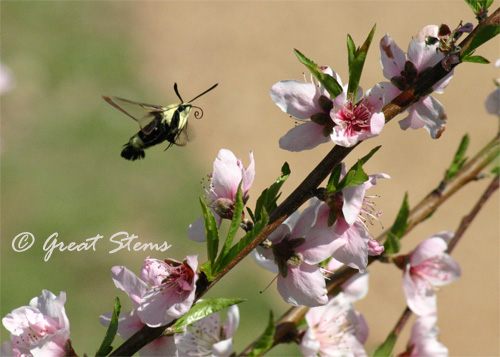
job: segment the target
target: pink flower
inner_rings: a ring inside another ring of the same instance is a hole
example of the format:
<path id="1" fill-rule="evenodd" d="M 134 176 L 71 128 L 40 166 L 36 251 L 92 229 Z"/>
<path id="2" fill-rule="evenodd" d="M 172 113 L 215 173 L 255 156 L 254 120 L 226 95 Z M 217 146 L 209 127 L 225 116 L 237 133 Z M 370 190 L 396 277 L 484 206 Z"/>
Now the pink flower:
<path id="1" fill-rule="evenodd" d="M 412 328 L 411 335 L 407 348 L 407 352 L 403 355 L 413 357 L 429 357 L 448 356 L 448 349 L 441 343 L 437 339 L 439 333 L 439 329 L 435 325 L 438 317 L 434 314 L 419 317 L 415 322 Z"/>
<path id="2" fill-rule="evenodd" d="M 352 98 L 346 98 L 346 92 L 341 93 L 336 99 L 340 97 L 344 99 L 342 105 L 337 107 L 333 107 L 330 114 L 336 126 L 333 127 L 333 131 L 330 137 L 335 144 L 346 147 L 351 147 L 361 141 L 380 134 L 385 124 L 385 116 L 381 111 L 383 104 L 384 90 L 382 86 L 378 84 L 367 92 L 365 97 L 359 100 L 354 103 Z"/>
<path id="3" fill-rule="evenodd" d="M 247 169 L 238 158 L 229 150 L 225 149 L 221 149 L 213 165 L 213 172 L 210 176 L 210 187 L 206 191 L 209 201 L 209 205 L 219 226 L 222 218 L 232 219 L 234 208 L 234 204 L 238 188 L 241 182 L 241 187 L 244 203 L 248 200 L 248 192 L 253 182 L 255 175 L 255 165 L 252 151 L 250 151 L 250 164 Z M 199 242 L 204 242 L 206 239 L 203 216 L 200 216 L 197 220 L 189 226 L 187 234 L 190 239 Z"/>
<path id="4" fill-rule="evenodd" d="M 142 321 L 151 327 L 156 327 L 165 325 L 187 313 L 191 307 L 194 301 L 196 286 L 198 275 L 197 271 L 198 263 L 196 255 L 190 255 L 183 263 L 173 260 L 167 260 L 163 261 L 155 259 L 146 259 L 141 272 L 141 279 L 152 286 L 141 299 L 141 304 L 138 309 L 138 314 Z"/>
<path id="5" fill-rule="evenodd" d="M 347 84 L 344 88 L 344 91 L 333 99 L 327 91 L 313 80 L 311 84 L 293 80 L 286 80 L 276 83 L 271 89 L 271 97 L 275 104 L 285 112 L 304 122 L 295 127 L 280 139 L 280 147 L 285 150 L 294 151 L 308 150 L 331 140 L 338 145 L 349 147 L 362 140 L 378 135 L 381 131 L 385 123 L 385 117 L 381 110 L 383 103 L 383 88 L 378 85 L 368 92 L 366 97 L 353 104 L 353 98 L 347 98 Z M 332 76 L 342 86 L 341 78 L 327 66 L 321 66 L 322 72 Z M 358 94 L 363 91 L 359 89 Z"/>
<path id="6" fill-rule="evenodd" d="M 366 196 L 366 191 L 370 188 L 376 185 L 379 178 L 391 178 L 385 174 L 370 175 L 368 180 L 361 185 L 346 187 L 340 192 L 335 193 L 332 197 L 326 197 L 326 203 L 318 201 L 314 204 L 319 206 L 317 213 L 317 219 L 312 230 L 318 234 L 329 235 L 335 238 L 336 249 L 333 253 L 332 257 L 344 264 L 363 272 L 367 265 L 368 259 L 368 255 L 378 255 L 382 253 L 384 248 L 375 241 L 370 235 L 367 229 L 365 221 L 377 220 L 381 212 L 375 212 L 374 206 L 370 199 L 375 196 Z M 347 173 L 343 164 L 342 169 L 341 178 Z M 329 221 L 335 223 L 329 227 Z"/>
<path id="7" fill-rule="evenodd" d="M 5 328 L 10 332 L 11 342 L 5 342 L 2 346 L 2 355 L 25 356 L 66 356 L 68 351 L 72 351 L 71 345 L 69 340 L 70 330 L 69 321 L 66 315 L 64 305 L 66 301 L 66 296 L 64 291 L 57 297 L 48 290 L 43 290 L 42 295 L 31 300 L 29 306 L 24 306 L 14 310 L 3 318 L 2 322 Z"/>
<path id="8" fill-rule="evenodd" d="M 228 311 L 225 324 L 221 327 L 220 317 L 218 312 L 208 316 L 189 325 L 184 333 L 175 335 L 176 344 L 180 355 L 185 356 L 204 356 L 227 357 L 233 353 L 233 346 L 232 337 L 239 324 L 239 308 L 235 305 L 228 307 Z"/>
<path id="9" fill-rule="evenodd" d="M 146 325 L 139 316 L 137 308 L 141 306 L 142 297 L 147 293 L 150 288 L 149 284 L 142 280 L 127 268 L 122 266 L 116 266 L 111 269 L 112 277 L 116 287 L 126 292 L 131 299 L 134 306 L 134 310 L 120 313 L 118 328 L 117 334 L 125 340 L 129 338 Z M 144 347 L 138 352 L 142 356 L 177 356 L 177 349 L 176 349 L 173 336 L 164 336 L 155 340 Z M 109 326 L 113 312 L 109 312 L 99 316 L 100 323 L 105 326 Z M 145 264 L 152 259 L 147 258 Z"/>
<path id="10" fill-rule="evenodd" d="M 367 196 L 366 191 L 375 186 L 380 178 L 390 179 L 390 176 L 384 173 L 378 173 L 380 174 L 369 175 L 367 181 L 360 185 L 347 187 L 342 190 L 342 196 L 343 200 L 342 209 L 342 213 L 345 220 L 350 226 L 357 221 L 363 224 L 365 224 L 366 219 L 377 219 L 381 215 L 380 211 L 376 212 L 374 208 L 374 204 L 370 201 L 377 196 Z M 346 173 L 345 166 L 342 162 L 342 168 L 341 179 Z"/>
<path id="11" fill-rule="evenodd" d="M 287 303 L 294 305 L 317 306 L 326 304 L 328 300 L 326 286 L 323 274 L 317 264 L 328 258 L 337 249 L 334 236 L 323 234 L 317 231 L 311 231 L 311 227 L 316 219 L 317 206 L 309 206 L 302 214 L 294 213 L 268 237 L 268 249 L 258 246 L 255 256 L 258 263 L 269 269 L 270 262 L 275 262 L 275 268 L 270 267 L 272 271 L 278 271 L 277 285 L 279 293 Z"/>
<path id="12" fill-rule="evenodd" d="M 460 277 L 461 273 L 461 269 L 457 262 L 446 253 L 447 245 L 447 241 L 453 237 L 453 232 L 444 231 L 439 233 L 432 237 L 427 239 L 418 245 L 414 251 L 410 253 L 404 272 L 403 279 L 403 288 L 409 308 L 417 315 L 423 316 L 436 313 L 437 309 L 437 304 L 435 292 L 436 287 L 448 284 Z"/>
<path id="13" fill-rule="evenodd" d="M 272 100 L 281 110 L 293 116 L 303 123 L 296 126 L 288 132 L 285 136 L 281 137 L 279 142 L 280 148 L 290 151 L 299 151 L 312 149 L 320 144 L 330 141 L 329 136 L 334 125 L 329 113 L 336 101 L 339 106 L 342 102 L 336 98 L 333 101 L 330 95 L 322 86 L 312 79 L 312 83 L 307 83 L 294 80 L 287 80 L 281 81 L 272 86 L 270 93 Z M 342 86 L 341 78 L 327 66 L 321 66 L 322 72 L 328 74 L 336 79 L 338 83 Z"/>
<path id="14" fill-rule="evenodd" d="M 151 327 L 156 327 L 165 325 L 185 314 L 191 307 L 194 300 L 196 284 L 198 277 L 197 269 L 198 264 L 196 255 L 189 255 L 183 263 L 173 260 L 162 260 L 146 258 L 141 271 L 141 279 L 124 266 L 116 266 L 112 268 L 112 277 L 116 287 L 126 292 L 129 296 L 137 309 L 137 314 L 143 323 Z"/>
<path id="15" fill-rule="evenodd" d="M 407 55 L 395 43 L 391 37 L 386 34 L 380 43 L 381 61 L 384 76 L 392 82 L 382 82 L 385 92 L 385 103 L 390 102 L 402 92 L 412 85 L 429 69 L 445 58 L 445 54 L 437 50 L 437 44 L 430 45 L 426 43 L 427 36 L 438 37 L 438 26 L 430 25 L 422 29 L 411 41 L 409 45 Z M 439 101 L 430 96 L 426 96 L 408 108 L 409 115 L 398 123 L 403 130 L 410 128 L 417 129 L 424 127 L 434 139 L 439 138 L 443 131 L 447 118 L 444 108 Z M 453 76 L 453 70 L 447 76 L 433 86 L 434 93 L 442 93 Z"/>
<path id="16" fill-rule="evenodd" d="M 308 328 L 302 338 L 300 345 L 300 350 L 304 356 L 366 356 L 363 345 L 368 336 L 368 327 L 362 315 L 357 312 L 342 292 L 329 301 L 325 306 L 310 308 L 305 317 L 307 322 Z"/>
<path id="17" fill-rule="evenodd" d="M 330 213 L 330 208 L 325 204 L 321 204 L 318 213 L 317 223 L 312 230 L 319 234 L 335 236 L 335 244 L 337 249 L 333 252 L 331 256 L 342 263 L 358 270 L 362 273 L 366 268 L 368 261 L 368 255 L 370 255 L 370 244 L 373 240 L 363 225 L 356 221 L 351 227 L 347 223 L 342 217 L 338 217 L 336 223 L 332 226 L 328 228 L 328 217 Z"/>

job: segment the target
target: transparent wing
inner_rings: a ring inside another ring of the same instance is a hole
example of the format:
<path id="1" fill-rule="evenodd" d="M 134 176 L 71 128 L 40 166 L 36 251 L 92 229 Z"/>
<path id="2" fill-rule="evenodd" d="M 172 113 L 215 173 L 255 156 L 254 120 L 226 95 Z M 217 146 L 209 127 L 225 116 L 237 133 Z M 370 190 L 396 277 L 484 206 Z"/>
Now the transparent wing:
<path id="1" fill-rule="evenodd" d="M 141 129 L 145 134 L 150 134 L 155 127 L 155 124 L 152 124 L 155 119 L 159 119 L 160 122 L 167 108 L 160 106 L 136 102 L 121 98 L 104 96 L 103 99 L 111 105 L 125 114 L 138 122 Z"/>
<path id="2" fill-rule="evenodd" d="M 183 129 L 179 131 L 174 141 L 176 145 L 180 146 L 184 146 L 189 142 L 188 129 L 188 124 L 186 123 Z"/>

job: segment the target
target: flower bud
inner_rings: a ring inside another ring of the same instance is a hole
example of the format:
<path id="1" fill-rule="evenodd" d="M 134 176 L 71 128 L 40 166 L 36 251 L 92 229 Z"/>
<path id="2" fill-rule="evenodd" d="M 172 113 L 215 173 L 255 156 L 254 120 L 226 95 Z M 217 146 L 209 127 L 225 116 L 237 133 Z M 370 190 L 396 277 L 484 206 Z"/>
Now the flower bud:
<path id="1" fill-rule="evenodd" d="M 232 200 L 225 198 L 219 198 L 214 202 L 212 207 L 214 210 L 221 218 L 226 219 L 232 220 L 234 212 L 234 203 Z"/>

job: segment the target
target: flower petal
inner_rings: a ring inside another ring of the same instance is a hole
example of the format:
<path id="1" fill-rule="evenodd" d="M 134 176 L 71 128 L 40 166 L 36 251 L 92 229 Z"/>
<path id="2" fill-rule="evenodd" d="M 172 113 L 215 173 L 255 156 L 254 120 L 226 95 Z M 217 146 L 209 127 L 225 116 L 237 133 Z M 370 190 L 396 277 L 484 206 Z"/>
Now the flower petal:
<path id="1" fill-rule="evenodd" d="M 131 299 L 135 307 L 138 307 L 140 304 L 142 296 L 147 292 L 148 286 L 145 282 L 138 277 L 131 271 L 127 268 L 123 266 L 116 266 L 111 269 L 112 278 L 116 287 L 121 290 L 127 293 Z"/>
<path id="2" fill-rule="evenodd" d="M 299 267 L 293 268 L 289 267 L 287 277 L 283 279 L 282 275 L 278 275 L 277 287 L 280 294 L 287 303 L 297 306 L 302 305 L 311 307 L 314 306 L 320 306 L 326 304 L 328 301 L 325 279 L 318 266 L 302 263 Z"/>
<path id="3" fill-rule="evenodd" d="M 421 279 L 413 279 L 410 273 L 410 267 L 408 264 L 403 276 L 403 289 L 408 306 L 414 313 L 420 316 L 424 316 L 432 313 L 436 313 L 437 309 L 437 299 L 432 286 Z"/>
<path id="4" fill-rule="evenodd" d="M 367 265 L 368 259 L 368 244 L 370 240 L 369 235 L 363 225 L 357 222 L 356 222 L 346 230 L 338 240 L 346 242 L 334 252 L 333 257 L 339 261 L 353 268 L 357 268 L 361 272 L 363 272 Z"/>
<path id="5" fill-rule="evenodd" d="M 283 111 L 299 119 L 308 119 L 314 114 L 320 112 L 321 110 L 318 104 L 319 93 L 316 86 L 310 83 L 306 83 L 295 80 L 284 80 L 273 85 L 270 92 L 271 98 L 276 105 Z"/>
<path id="6" fill-rule="evenodd" d="M 380 59 L 383 69 L 383 73 L 384 77 L 390 80 L 393 76 L 400 76 L 402 71 L 404 70 L 404 66 L 406 61 L 406 56 L 404 52 L 393 40 L 387 33 L 380 41 L 380 49 L 381 55 Z"/>
<path id="7" fill-rule="evenodd" d="M 279 143 L 280 148 L 286 150 L 294 152 L 313 149 L 317 146 L 330 140 L 328 136 L 325 137 L 323 133 L 323 126 L 317 124 L 311 121 L 310 121 L 300 124 L 289 130 L 287 134 L 280 138 Z"/>
<path id="8" fill-rule="evenodd" d="M 447 248 L 447 244 L 442 238 L 438 237 L 432 237 L 425 240 L 419 244 L 411 254 L 410 258 L 410 262 L 411 266 L 416 266 L 427 260 L 435 257 L 443 253 Z"/>
<path id="9" fill-rule="evenodd" d="M 408 110 L 409 116 L 399 122 L 401 129 L 406 130 L 409 126 L 413 129 L 418 129 L 424 127 L 430 134 L 433 139 L 439 138 L 444 130 L 444 127 L 446 123 L 447 116 L 441 103 L 433 97 L 427 96 L 411 106 Z"/>
<path id="10" fill-rule="evenodd" d="M 213 165 L 212 181 L 211 184 L 218 198 L 227 198 L 234 201 L 238 187 L 242 179 L 242 171 L 238 164 L 238 160 L 234 154 L 229 150 L 225 149 L 221 149 Z"/>

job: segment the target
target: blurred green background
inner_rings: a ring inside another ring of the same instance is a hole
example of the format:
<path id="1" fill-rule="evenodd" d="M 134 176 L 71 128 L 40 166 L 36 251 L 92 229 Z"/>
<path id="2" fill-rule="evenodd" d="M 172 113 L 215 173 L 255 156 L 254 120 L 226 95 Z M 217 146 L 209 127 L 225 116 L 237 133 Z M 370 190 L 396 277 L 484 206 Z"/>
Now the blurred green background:
<path id="1" fill-rule="evenodd" d="M 114 297 L 119 295 L 125 310 L 132 308 L 127 296 L 113 286 L 109 268 L 122 264 L 138 274 L 145 257 L 182 259 L 189 254 L 200 254 L 200 262 L 205 262 L 204 246 L 186 239 L 187 226 L 200 215 L 198 197 L 204 193 L 200 181 L 211 169 L 219 148 L 229 148 L 248 165 L 248 150 L 254 150 L 257 174 L 248 206 L 252 207 L 261 191 L 272 183 L 284 161 L 289 161 L 293 174 L 283 189 L 286 196 L 332 147 L 328 144 L 304 153 L 289 153 L 278 149 L 278 140 L 294 123 L 269 100 L 269 88 L 277 81 L 290 78 L 301 79 L 304 68 L 296 59 L 291 49 L 297 48 L 320 64 L 329 64 L 347 82 L 345 37 L 348 32 L 359 45 L 377 21 L 377 30 L 361 84 L 365 90 L 383 79 L 378 57 L 378 41 L 387 31 L 405 51 L 410 38 L 425 25 L 475 20 L 466 4 L 456 1 L 426 2 L 50 2 L 1 2 L 1 61 L 11 69 L 15 78 L 15 87 L 1 98 L 1 210 L 2 214 L 1 277 L 1 316 L 39 296 L 42 289 L 67 293 L 66 310 L 70 320 L 73 345 L 77 354 L 94 354 L 106 330 L 98 323 L 98 315 L 111 310 Z M 386 172 L 393 178 L 374 189 L 385 226 L 390 226 L 406 190 L 413 205 L 437 185 L 464 132 L 471 133 L 471 153 L 475 152 L 497 131 L 497 119 L 484 113 L 483 101 L 493 89 L 491 79 L 499 75 L 492 65 L 461 65 L 445 94 L 438 97 L 450 115 L 446 133 L 434 142 L 423 130 L 402 132 L 394 120 L 379 137 L 364 143 L 348 161 L 348 166 L 376 145 L 384 145 L 367 166 L 369 173 Z M 439 293 L 441 339 L 453 354 L 495 355 L 498 349 L 498 203 L 492 200 L 454 253 L 462 265 L 464 277 Z M 178 101 L 172 89 L 175 81 L 184 99 L 190 99 L 217 82 L 219 87 L 196 102 L 206 114 L 200 121 L 190 118 L 193 140 L 186 148 L 174 147 L 163 153 L 163 144 L 147 151 L 145 160 L 130 163 L 119 156 L 123 144 L 139 129 L 136 123 L 104 102 L 100 95 L 113 95 L 147 103 L 168 104 Z M 277 317 L 288 309 L 276 292 L 275 284 L 260 294 L 274 277 L 246 259 L 209 293 L 211 297 L 244 297 L 250 301 L 240 305 L 241 323 L 234 339 L 236 352 L 241 351 L 263 331 L 271 307 Z M 405 306 L 400 285 L 400 271 L 381 265 L 373 267 L 370 297 L 358 303 L 371 328 L 367 350 L 371 350 L 383 340 Z M 466 213 L 486 183 L 480 182 L 457 196 L 421 228 L 417 228 L 403 245 L 404 252 L 439 230 L 457 228 L 457 218 Z M 141 242 L 167 242 L 173 247 L 164 254 L 122 251 L 109 254 L 116 247 L 108 238 L 121 231 L 138 235 Z M 96 244 L 96 251 L 56 252 L 44 263 L 43 241 L 56 231 L 60 241 L 80 243 L 99 234 L 105 237 Z M 37 242 L 25 253 L 12 252 L 12 239 L 21 232 L 32 232 Z M 477 52 L 494 62 L 498 54 L 498 41 Z M 291 344 L 274 349 L 270 355 L 298 355 L 298 349 Z M 485 278 L 483 262 L 490 262 L 493 271 Z M 403 336 L 396 351 L 402 351 L 406 342 Z M 374 225 L 372 232 L 376 235 L 382 228 Z M 2 342 L 9 338 L 2 328 Z M 496 249 L 484 249 L 484 245 L 493 245 Z"/>

